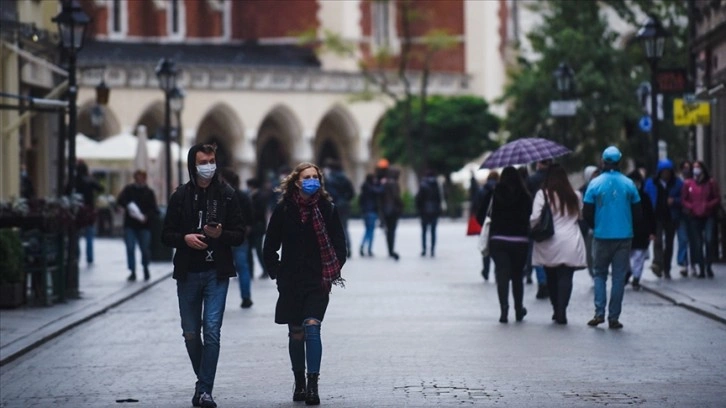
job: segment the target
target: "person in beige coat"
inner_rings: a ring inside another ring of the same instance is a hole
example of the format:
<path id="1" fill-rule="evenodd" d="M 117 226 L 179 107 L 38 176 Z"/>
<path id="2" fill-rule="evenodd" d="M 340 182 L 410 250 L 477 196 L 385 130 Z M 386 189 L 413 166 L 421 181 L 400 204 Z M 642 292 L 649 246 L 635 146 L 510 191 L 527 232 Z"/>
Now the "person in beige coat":
<path id="1" fill-rule="evenodd" d="M 552 213 L 554 228 L 554 235 L 543 242 L 534 242 L 532 264 L 543 266 L 546 272 L 548 289 L 554 312 L 553 319 L 559 324 L 567 324 L 566 311 L 571 294 L 574 271 L 587 267 L 585 244 L 578 222 L 582 206 L 582 198 L 580 193 L 575 191 L 570 184 L 564 169 L 558 165 L 552 165 L 548 171 L 541 189 L 535 195 L 530 221 L 531 226 L 536 225 L 539 219 L 545 204 L 545 193 Z"/>

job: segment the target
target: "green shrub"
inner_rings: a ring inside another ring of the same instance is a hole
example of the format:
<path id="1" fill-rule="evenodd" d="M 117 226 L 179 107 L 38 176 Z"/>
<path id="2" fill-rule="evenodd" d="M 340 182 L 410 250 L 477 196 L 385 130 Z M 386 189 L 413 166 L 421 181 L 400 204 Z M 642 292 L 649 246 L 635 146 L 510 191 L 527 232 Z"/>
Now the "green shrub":
<path id="1" fill-rule="evenodd" d="M 0 229 L 0 284 L 5 283 L 18 283 L 24 281 L 23 249 L 21 240 L 18 231 L 10 228 Z"/>

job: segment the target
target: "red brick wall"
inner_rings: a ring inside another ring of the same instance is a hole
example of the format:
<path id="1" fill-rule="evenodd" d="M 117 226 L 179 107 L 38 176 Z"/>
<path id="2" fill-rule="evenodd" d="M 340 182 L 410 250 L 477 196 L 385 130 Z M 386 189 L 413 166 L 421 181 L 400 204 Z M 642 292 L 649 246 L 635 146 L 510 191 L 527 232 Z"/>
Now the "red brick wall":
<path id="1" fill-rule="evenodd" d="M 194 0 L 185 0 L 186 14 L 186 36 L 192 38 L 213 38 L 223 36 L 223 13 L 213 10 L 206 1 Z"/>
<path id="2" fill-rule="evenodd" d="M 318 5 L 316 0 L 248 0 L 246 1 L 236 1 L 232 3 L 232 37 L 238 39 L 257 39 L 287 37 L 293 37 L 302 32 L 318 26 L 317 16 Z"/>
<path id="3" fill-rule="evenodd" d="M 82 0 L 80 3 L 81 7 L 88 16 L 91 17 L 91 22 L 87 29 L 87 37 L 94 37 L 100 34 L 107 34 L 108 27 L 107 26 L 108 18 L 107 9 L 104 7 L 97 7 L 93 1 L 94 0 Z"/>
<path id="4" fill-rule="evenodd" d="M 410 22 L 410 31 L 414 40 L 434 30 L 442 30 L 453 36 L 464 36 L 464 0 L 415 0 L 410 2 L 411 17 Z M 465 48 L 462 41 L 451 48 L 437 52 L 431 62 L 431 71 L 465 72 Z M 363 36 L 371 37 L 371 0 L 364 0 L 361 4 L 361 21 Z M 414 70 L 423 68 L 423 60 L 426 50 L 423 45 L 413 44 L 409 68 Z M 403 35 L 402 24 L 402 0 L 397 0 L 397 10 L 395 16 L 397 20 L 397 34 L 400 41 Z M 361 44 L 362 52 L 369 65 L 375 65 L 370 54 L 370 48 L 365 44 Z M 393 68 L 397 67 L 398 58 L 393 58 L 389 67 Z"/>
<path id="5" fill-rule="evenodd" d="M 135 37 L 157 37 L 166 36 L 167 32 L 166 21 L 166 15 L 165 10 L 157 10 L 152 1 L 129 1 L 126 3 L 128 6 L 128 35 Z"/>

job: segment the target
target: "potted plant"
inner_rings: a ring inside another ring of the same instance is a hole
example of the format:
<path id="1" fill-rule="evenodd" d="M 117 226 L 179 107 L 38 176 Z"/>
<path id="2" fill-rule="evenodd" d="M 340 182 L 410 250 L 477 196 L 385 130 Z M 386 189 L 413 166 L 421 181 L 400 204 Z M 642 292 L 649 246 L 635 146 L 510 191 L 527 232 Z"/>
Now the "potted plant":
<path id="1" fill-rule="evenodd" d="M 24 269 L 24 256 L 22 244 L 18 229 L 2 228 L 0 231 L 0 307 L 9 308 L 20 306 L 25 302 L 24 289 L 25 282 Z"/>

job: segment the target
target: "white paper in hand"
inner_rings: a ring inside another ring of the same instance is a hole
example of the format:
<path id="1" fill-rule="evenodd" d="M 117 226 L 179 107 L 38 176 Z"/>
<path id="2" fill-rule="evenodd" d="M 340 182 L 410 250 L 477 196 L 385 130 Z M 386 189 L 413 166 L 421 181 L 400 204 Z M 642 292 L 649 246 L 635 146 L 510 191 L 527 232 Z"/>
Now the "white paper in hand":
<path id="1" fill-rule="evenodd" d="M 132 201 L 127 204 L 127 209 L 129 216 L 141 222 L 145 222 L 146 218 L 136 203 Z"/>

